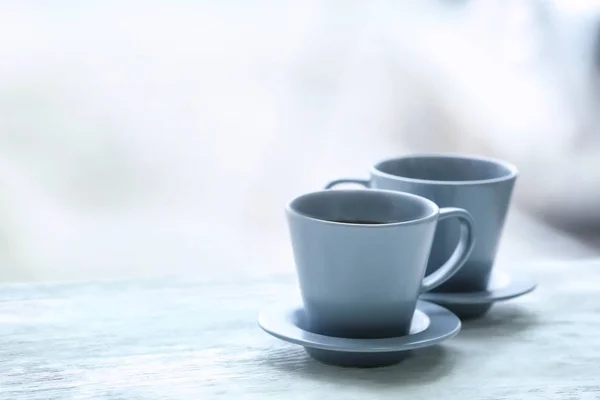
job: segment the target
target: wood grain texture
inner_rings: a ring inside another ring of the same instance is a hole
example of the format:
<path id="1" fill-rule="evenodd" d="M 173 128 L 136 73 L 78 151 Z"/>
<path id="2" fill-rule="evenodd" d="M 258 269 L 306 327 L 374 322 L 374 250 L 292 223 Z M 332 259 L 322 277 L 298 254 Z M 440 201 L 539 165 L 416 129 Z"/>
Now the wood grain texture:
<path id="1" fill-rule="evenodd" d="M 414 352 L 411 357 L 397 366 L 368 370 L 343 369 L 318 364 L 307 357 L 302 348 L 279 341 L 262 332 L 256 325 L 256 313 L 263 306 L 297 295 L 295 279 L 289 275 L 274 276 L 240 282 L 228 280 L 196 281 L 136 281 L 69 284 L 5 285 L 0 288 L 0 400 L 97 399 L 149 400 L 226 398 L 245 399 L 358 399 L 439 398 L 442 394 L 449 399 L 599 399 L 600 393 L 600 261 L 533 265 L 528 268 L 540 280 L 540 287 L 531 295 L 495 306 L 486 318 L 465 324 L 459 336 L 442 345 Z"/>

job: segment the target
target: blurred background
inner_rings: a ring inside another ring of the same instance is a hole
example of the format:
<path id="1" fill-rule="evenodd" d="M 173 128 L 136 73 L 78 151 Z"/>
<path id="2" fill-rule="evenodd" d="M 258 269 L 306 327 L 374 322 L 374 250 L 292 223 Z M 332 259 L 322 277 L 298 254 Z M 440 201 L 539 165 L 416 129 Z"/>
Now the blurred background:
<path id="1" fill-rule="evenodd" d="M 180 275 L 224 278 L 291 272 L 293 267 L 283 215 L 284 203 L 300 193 L 321 188 L 326 181 L 341 176 L 366 176 L 368 166 L 378 159 L 411 151 L 440 151 L 479 153 L 513 161 L 522 172 L 498 262 L 512 264 L 596 257 L 596 232 L 600 222 L 600 122 L 598 118 L 600 4 L 591 1 L 489 0 L 360 1 L 356 0 L 166 0 L 0 1 L 0 281 L 78 280 Z"/>

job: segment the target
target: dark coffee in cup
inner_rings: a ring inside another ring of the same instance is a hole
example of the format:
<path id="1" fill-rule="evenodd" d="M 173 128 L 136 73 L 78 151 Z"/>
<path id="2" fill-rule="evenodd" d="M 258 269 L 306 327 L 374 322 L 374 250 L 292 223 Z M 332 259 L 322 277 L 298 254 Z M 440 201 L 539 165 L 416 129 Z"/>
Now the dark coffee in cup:
<path id="1" fill-rule="evenodd" d="M 354 219 L 356 220 L 333 220 L 332 222 L 347 224 L 368 225 L 374 225 L 381 224 L 392 223 L 395 221 L 388 221 L 382 222 L 382 221 L 362 220 L 358 220 Z"/>

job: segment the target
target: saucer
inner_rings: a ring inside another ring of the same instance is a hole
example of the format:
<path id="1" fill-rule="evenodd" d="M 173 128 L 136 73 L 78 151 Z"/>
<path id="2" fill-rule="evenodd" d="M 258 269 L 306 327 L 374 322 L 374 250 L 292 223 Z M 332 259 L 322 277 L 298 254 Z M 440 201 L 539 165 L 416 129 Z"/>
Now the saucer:
<path id="1" fill-rule="evenodd" d="M 472 319 L 480 317 L 487 313 L 495 302 L 503 301 L 518 297 L 533 291 L 538 284 L 530 278 L 526 277 L 517 277 L 509 275 L 507 272 L 495 269 L 492 272 L 487 290 L 478 292 L 450 293 L 429 292 L 421 294 L 420 299 L 432 302 L 447 308 L 463 320 Z"/>
<path id="2" fill-rule="evenodd" d="M 460 331 L 461 325 L 460 319 L 452 313 L 444 308 L 429 302 L 419 300 L 411 325 L 410 332 L 407 336 L 378 339 L 363 339 L 341 338 L 322 335 L 304 330 L 304 312 L 302 306 L 277 306 L 268 308 L 260 312 L 258 316 L 258 324 L 266 332 L 275 337 L 285 341 L 303 346 L 308 354 L 316 360 L 326 364 L 347 367 L 379 367 L 391 365 L 399 362 L 407 357 L 407 351 L 437 344 L 453 337 Z"/>

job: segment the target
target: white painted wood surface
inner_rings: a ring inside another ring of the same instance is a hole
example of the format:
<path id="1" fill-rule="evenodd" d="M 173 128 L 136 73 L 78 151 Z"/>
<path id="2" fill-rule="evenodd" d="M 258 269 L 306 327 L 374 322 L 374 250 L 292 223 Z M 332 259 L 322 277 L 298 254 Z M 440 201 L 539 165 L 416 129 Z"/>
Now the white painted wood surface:
<path id="1" fill-rule="evenodd" d="M 545 263 L 522 267 L 538 276 L 540 285 L 537 291 L 523 298 L 497 305 L 486 318 L 465 324 L 461 333 L 443 345 L 414 352 L 411 358 L 394 367 L 366 370 L 343 369 L 319 364 L 308 358 L 302 348 L 282 342 L 263 333 L 256 325 L 256 313 L 261 307 L 296 296 L 296 282 L 290 273 L 237 281 L 233 278 L 198 281 L 139 281 L 68 284 L 13 284 L 1 286 L 0 295 L 0 398 L 25 400 L 78 399 L 200 399 L 223 398 L 248 399 L 413 399 L 445 397 L 449 399 L 596 399 L 600 397 L 600 260 L 567 263 Z"/>

